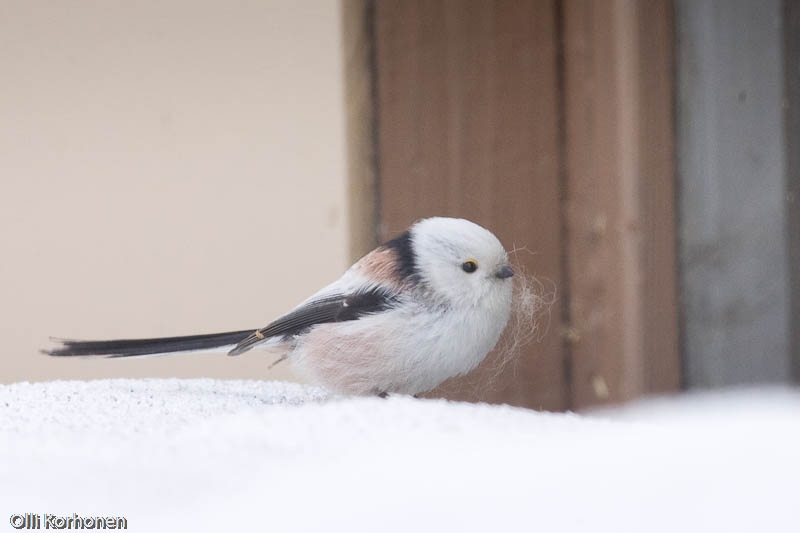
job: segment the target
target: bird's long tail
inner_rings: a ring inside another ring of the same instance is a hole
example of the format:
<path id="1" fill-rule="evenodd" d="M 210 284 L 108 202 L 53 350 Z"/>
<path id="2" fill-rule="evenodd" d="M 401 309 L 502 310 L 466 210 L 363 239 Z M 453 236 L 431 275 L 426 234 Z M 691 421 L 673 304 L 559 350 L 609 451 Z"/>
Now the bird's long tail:
<path id="1" fill-rule="evenodd" d="M 254 330 L 250 330 L 176 337 L 90 341 L 52 338 L 59 346 L 51 350 L 42 350 L 45 354 L 53 356 L 91 356 L 124 357 L 163 354 L 171 354 L 181 352 L 207 350 L 235 345 L 250 335 Z"/>

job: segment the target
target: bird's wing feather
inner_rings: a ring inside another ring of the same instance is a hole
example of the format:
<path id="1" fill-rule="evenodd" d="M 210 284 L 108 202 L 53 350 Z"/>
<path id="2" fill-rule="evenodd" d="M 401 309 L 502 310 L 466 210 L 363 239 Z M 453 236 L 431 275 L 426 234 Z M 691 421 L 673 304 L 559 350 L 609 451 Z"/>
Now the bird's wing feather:
<path id="1" fill-rule="evenodd" d="M 397 296 L 390 291 L 382 287 L 373 287 L 352 292 L 348 294 L 328 293 L 305 302 L 290 312 L 280 317 L 266 326 L 254 332 L 230 351 L 228 355 L 238 355 L 247 351 L 256 345 L 270 338 L 282 336 L 291 336 L 303 333 L 311 327 L 318 324 L 356 320 L 365 315 L 386 311 L 395 305 Z"/>

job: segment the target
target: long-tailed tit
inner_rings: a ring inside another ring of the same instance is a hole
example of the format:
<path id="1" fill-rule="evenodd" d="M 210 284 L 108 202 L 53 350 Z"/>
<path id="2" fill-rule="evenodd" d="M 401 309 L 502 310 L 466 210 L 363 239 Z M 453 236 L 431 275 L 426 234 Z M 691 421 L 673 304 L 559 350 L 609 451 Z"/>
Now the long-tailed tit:
<path id="1" fill-rule="evenodd" d="M 356 262 L 340 278 L 261 329 L 179 337 L 99 341 L 58 340 L 60 347 L 45 353 L 55 356 L 75 356 L 98 355 L 116 357 L 138 356 L 226 348 L 229 355 L 239 355 L 257 346 L 278 349 L 300 375 L 333 391 L 346 394 L 418 394 L 432 389 L 450 377 L 468 372 L 478 365 L 497 342 L 508 321 L 512 298 L 512 271 L 504 247 L 491 232 L 468 220 L 438 217 L 420 220 L 398 237 L 380 246 Z"/>

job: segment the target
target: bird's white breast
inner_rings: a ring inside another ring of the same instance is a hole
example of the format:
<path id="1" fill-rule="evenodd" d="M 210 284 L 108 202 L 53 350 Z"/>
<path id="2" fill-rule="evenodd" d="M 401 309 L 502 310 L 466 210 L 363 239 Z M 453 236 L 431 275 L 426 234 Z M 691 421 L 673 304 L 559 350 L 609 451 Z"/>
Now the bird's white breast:
<path id="1" fill-rule="evenodd" d="M 434 388 L 447 378 L 470 371 L 479 364 L 496 343 L 507 322 L 510 308 L 510 291 L 500 291 L 476 306 L 444 306 L 432 307 L 419 304 L 406 304 L 392 310 L 348 322 L 324 324 L 315 327 L 299 341 L 290 358 L 295 369 L 310 380 L 324 385 L 334 391 L 347 394 L 372 394 L 386 392 L 417 394 Z"/>

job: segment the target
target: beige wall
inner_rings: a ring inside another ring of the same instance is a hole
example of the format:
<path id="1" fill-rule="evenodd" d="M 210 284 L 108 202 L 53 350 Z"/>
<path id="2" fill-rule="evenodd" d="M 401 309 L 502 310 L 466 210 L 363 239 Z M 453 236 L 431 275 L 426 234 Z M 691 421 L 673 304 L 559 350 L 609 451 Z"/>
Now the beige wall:
<path id="1" fill-rule="evenodd" d="M 126 2 L 0 0 L 0 339 L 0 382 L 116 376 L 200 376 L 265 378 L 268 359 L 256 353 L 236 358 L 200 355 L 129 360 L 56 360 L 37 353 L 50 336 L 101 338 L 176 335 L 260 327 L 342 272 L 348 262 L 348 227 L 339 3 L 331 1 L 286 2 L 281 0 L 242 2 L 171 0 Z"/>

